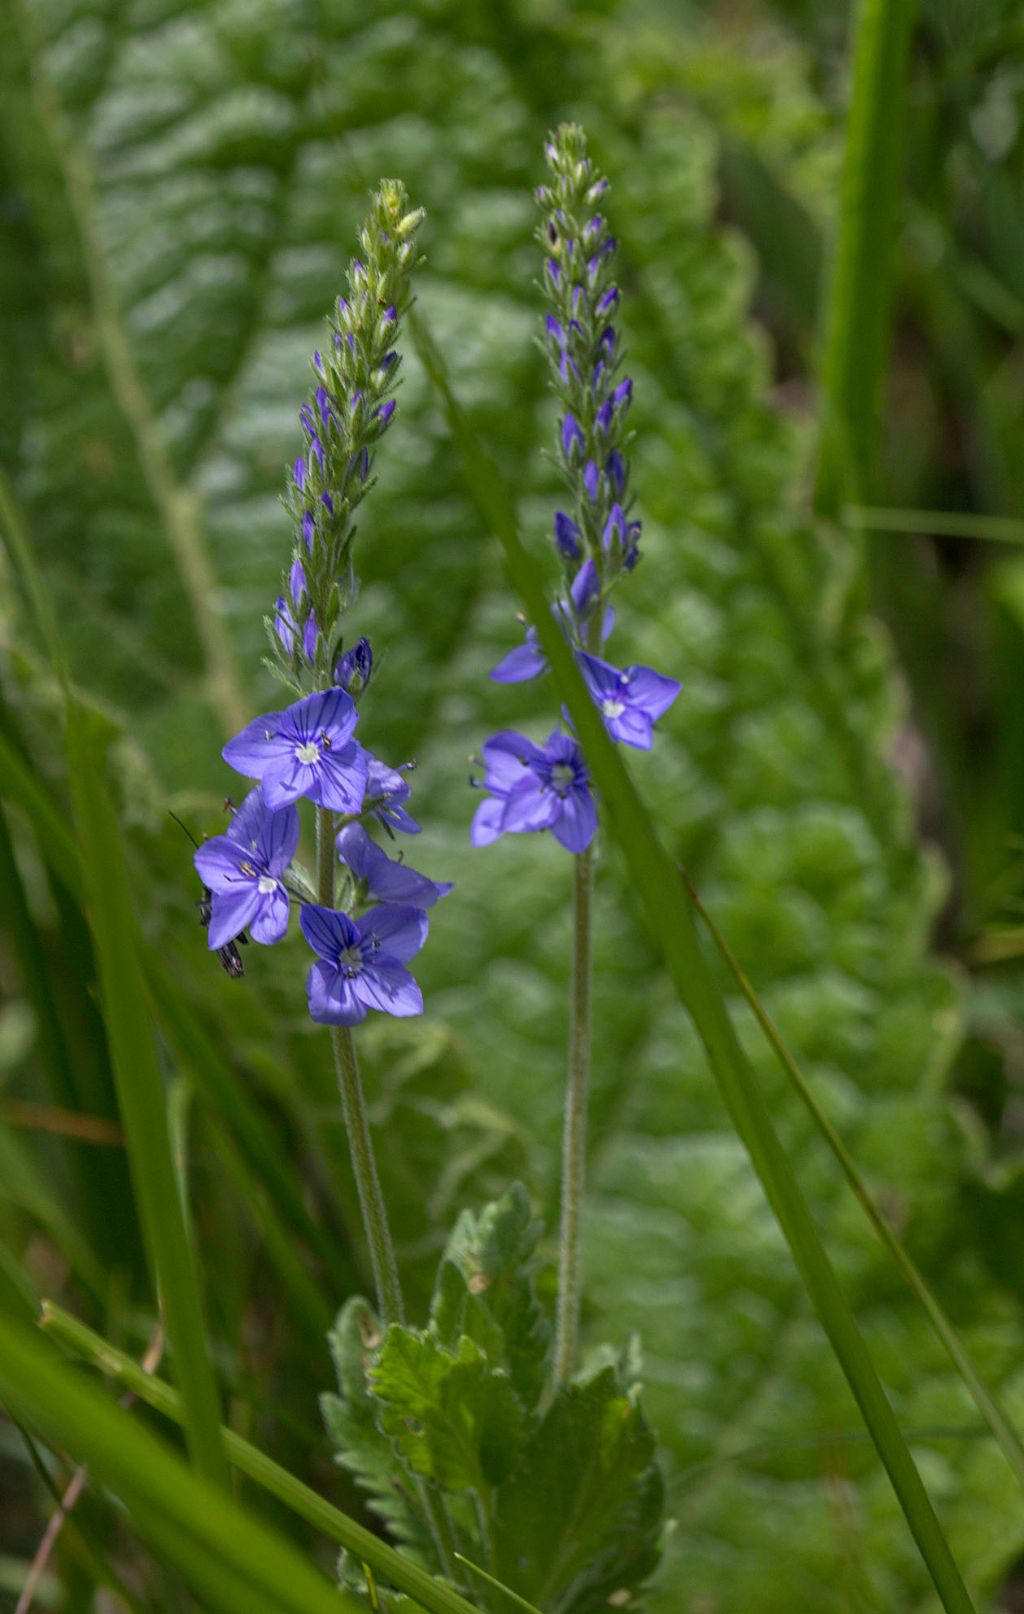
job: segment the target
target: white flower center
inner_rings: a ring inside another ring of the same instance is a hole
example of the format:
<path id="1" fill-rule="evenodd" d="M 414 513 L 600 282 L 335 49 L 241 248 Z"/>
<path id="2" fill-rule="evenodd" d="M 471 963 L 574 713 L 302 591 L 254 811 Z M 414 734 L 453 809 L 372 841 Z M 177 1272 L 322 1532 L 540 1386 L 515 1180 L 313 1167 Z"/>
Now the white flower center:
<path id="1" fill-rule="evenodd" d="M 621 715 L 625 708 L 624 702 L 614 698 L 606 698 L 602 703 L 602 711 L 604 716 L 608 718 L 616 718 Z"/>
<path id="2" fill-rule="evenodd" d="M 564 795 L 574 783 L 575 777 L 575 770 L 571 764 L 565 763 L 556 763 L 551 769 L 551 782 L 557 793 Z"/>
<path id="3" fill-rule="evenodd" d="M 296 759 L 302 764 L 311 765 L 319 759 L 320 753 L 320 747 L 317 741 L 311 740 L 298 745 L 295 750 Z"/>
<path id="4" fill-rule="evenodd" d="M 268 874 L 263 874 L 258 881 L 258 890 L 260 894 L 269 894 L 276 890 L 278 882 L 276 878 Z"/>
<path id="5" fill-rule="evenodd" d="M 359 972 L 363 965 L 363 958 L 360 949 L 353 944 L 341 951 L 338 957 L 338 965 L 348 976 L 353 976 Z"/>

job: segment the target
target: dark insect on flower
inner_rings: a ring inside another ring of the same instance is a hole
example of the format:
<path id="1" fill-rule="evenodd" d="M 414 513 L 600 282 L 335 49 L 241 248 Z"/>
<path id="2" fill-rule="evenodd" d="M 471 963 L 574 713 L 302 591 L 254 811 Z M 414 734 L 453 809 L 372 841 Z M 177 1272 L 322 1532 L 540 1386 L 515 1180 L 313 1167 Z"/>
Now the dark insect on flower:
<path id="1" fill-rule="evenodd" d="M 216 951 L 219 961 L 226 974 L 233 979 L 241 978 L 244 974 L 244 964 L 236 943 L 248 944 L 248 936 L 243 932 Z M 208 932 L 212 914 L 213 892 L 204 884 L 201 888 L 202 894 L 196 903 L 200 925 Z M 199 843 L 185 824 L 173 811 L 169 810 L 169 815 L 184 832 L 198 851 Z"/>

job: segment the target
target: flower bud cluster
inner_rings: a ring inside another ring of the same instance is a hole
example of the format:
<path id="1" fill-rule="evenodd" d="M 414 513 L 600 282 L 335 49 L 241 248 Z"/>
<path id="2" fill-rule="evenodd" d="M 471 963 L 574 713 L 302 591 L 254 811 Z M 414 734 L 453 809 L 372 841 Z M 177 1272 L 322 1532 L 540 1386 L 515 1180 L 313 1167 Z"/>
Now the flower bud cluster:
<path id="1" fill-rule="evenodd" d="M 313 355 L 313 386 L 299 416 L 305 440 L 292 468 L 284 501 L 294 524 L 295 540 L 292 563 L 270 624 L 278 666 L 297 692 L 343 681 L 336 676 L 340 620 L 354 599 L 355 583 L 351 559 L 355 512 L 371 483 L 376 446 L 394 418 L 394 393 L 401 365 L 397 344 L 400 322 L 411 301 L 410 278 L 417 261 L 415 238 L 424 212 L 410 209 L 403 184 L 385 179 L 373 196 L 371 212 L 359 236 L 360 256 L 349 265 L 345 294 L 339 296 L 323 349 Z"/>
<path id="2" fill-rule="evenodd" d="M 571 496 L 572 510 L 555 512 L 553 537 L 564 568 L 567 592 L 582 567 L 593 572 L 597 591 L 603 599 L 621 571 L 630 571 L 637 562 L 640 523 L 630 519 L 627 417 L 634 387 L 630 377 L 621 377 L 622 352 L 614 317 L 621 295 L 615 280 L 616 240 L 601 209 L 609 184 L 592 166 L 582 129 L 567 124 L 555 132 L 545 149 L 552 178 L 534 193 L 545 217 L 537 235 L 545 254 L 543 284 L 551 309 L 546 318 L 544 344 L 551 370 L 551 384 L 562 408 L 556 451 Z"/>

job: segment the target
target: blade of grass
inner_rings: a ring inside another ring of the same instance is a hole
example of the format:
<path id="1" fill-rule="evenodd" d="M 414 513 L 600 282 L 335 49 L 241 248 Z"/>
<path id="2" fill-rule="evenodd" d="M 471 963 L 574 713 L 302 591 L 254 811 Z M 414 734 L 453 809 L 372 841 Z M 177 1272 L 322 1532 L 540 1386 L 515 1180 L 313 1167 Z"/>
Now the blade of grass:
<path id="1" fill-rule="evenodd" d="M 701 949 L 688 906 L 671 898 L 685 890 L 619 755 L 608 736 L 567 645 L 548 606 L 541 569 L 520 543 L 516 512 L 497 467 L 453 394 L 442 359 L 415 312 L 409 322 L 421 361 L 443 404 L 451 433 L 462 460 L 468 491 L 501 542 L 511 580 L 551 668 L 558 696 L 566 704 L 652 932 L 657 939 L 678 996 L 694 1022 L 731 1119 L 754 1164 L 809 1295 L 868 1428 L 942 1604 L 950 1614 L 969 1614 L 973 1607 L 848 1302 L 814 1226 L 812 1217 L 774 1128 L 763 1095 L 729 1018 L 726 1003 Z"/>
<path id="2" fill-rule="evenodd" d="M 130 1166 L 152 1275 L 163 1304 L 175 1365 L 187 1409 L 187 1440 L 197 1469 L 208 1478 L 227 1484 L 227 1469 L 220 1441 L 218 1396 L 205 1341 L 197 1276 L 177 1194 L 162 1083 L 141 963 L 141 941 L 116 819 L 104 786 L 101 743 L 88 714 L 69 695 L 66 739 L 68 762 L 91 923 L 95 941 L 101 995 Z"/>
<path id="3" fill-rule="evenodd" d="M 844 495 L 860 502 L 868 492 L 877 430 L 877 406 L 886 353 L 891 254 L 900 174 L 907 65 L 916 0 L 859 0 L 853 51 L 851 100 L 848 110 L 838 238 L 834 251 L 821 372 L 822 411 L 816 493 L 817 507 L 825 514 L 835 516 Z"/>
<path id="4" fill-rule="evenodd" d="M 362 1606 L 354 1596 L 329 1584 L 266 1520 L 253 1518 L 218 1487 L 191 1473 L 179 1457 L 94 1386 L 67 1370 L 48 1341 L 0 1314 L 0 1395 L 15 1415 L 90 1469 L 95 1479 L 119 1497 L 135 1527 L 166 1562 L 179 1570 L 204 1603 L 229 1614 L 356 1614 Z"/>
<path id="5" fill-rule="evenodd" d="M 875 1204 L 847 1148 L 818 1103 L 812 1091 L 746 975 L 690 881 L 686 881 L 690 897 L 722 959 L 733 976 L 790 1081 L 841 1168 L 848 1183 L 880 1239 L 899 1268 L 907 1284 L 924 1309 L 939 1340 L 963 1380 L 1022 1488 L 1024 1490 L 1024 1445 L 993 1394 L 986 1388 L 957 1334 L 919 1270 Z"/>
<path id="6" fill-rule="evenodd" d="M 225 1447 L 230 1463 L 296 1514 L 347 1550 L 354 1559 L 367 1563 L 376 1574 L 417 1601 L 430 1614 L 472 1614 L 472 1605 L 449 1585 L 433 1577 L 320 1496 L 234 1432 L 224 1430 Z M 41 1320 L 43 1328 L 72 1352 L 111 1376 L 161 1414 L 179 1423 L 183 1417 L 182 1398 L 167 1384 L 142 1372 L 139 1364 L 57 1306 L 44 1301 Z"/>
<path id="7" fill-rule="evenodd" d="M 844 523 L 860 530 L 930 536 L 947 536 L 955 538 L 1024 545 L 1024 520 L 1002 516 L 979 515 L 971 512 L 922 511 L 850 505 L 843 508 L 841 516 Z"/>

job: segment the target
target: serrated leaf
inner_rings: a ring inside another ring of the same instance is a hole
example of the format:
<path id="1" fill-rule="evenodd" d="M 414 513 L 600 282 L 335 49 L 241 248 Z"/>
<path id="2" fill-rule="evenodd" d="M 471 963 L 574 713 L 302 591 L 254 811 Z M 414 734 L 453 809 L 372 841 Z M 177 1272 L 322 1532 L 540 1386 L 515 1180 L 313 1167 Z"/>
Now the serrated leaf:
<path id="1" fill-rule="evenodd" d="M 418 1561 L 435 1568 L 434 1548 L 416 1505 L 414 1481 L 397 1465 L 391 1443 L 378 1426 L 368 1375 L 384 1332 L 370 1305 L 360 1297 L 352 1297 L 341 1310 L 329 1338 L 341 1394 L 325 1393 L 320 1398 L 321 1411 L 337 1462 L 353 1474 L 361 1488 L 369 1493 L 371 1508 L 387 1526 L 395 1541 L 410 1549 Z M 358 1584 L 360 1569 L 353 1564 L 351 1584 Z"/>
<path id="2" fill-rule="evenodd" d="M 562 1389 L 525 1448 L 516 1475 L 500 1489 L 496 1511 L 496 1574 L 515 1590 L 552 1614 L 588 1614 L 613 1600 L 616 1607 L 629 1606 L 659 1560 L 664 1486 L 654 1458 L 654 1438 L 640 1410 L 636 1392 L 626 1392 L 615 1366 L 606 1366 Z"/>
<path id="3" fill-rule="evenodd" d="M 464 1336 L 453 1353 L 428 1334 L 420 1334 L 392 1324 L 372 1370 L 372 1388 L 381 1406 L 379 1417 L 382 1428 L 393 1438 L 397 1450 L 416 1472 L 437 1482 L 446 1492 L 474 1491 L 484 1497 L 503 1479 L 517 1459 L 525 1422 L 524 1410 L 503 1370 L 491 1368 L 481 1348 Z"/>
<path id="4" fill-rule="evenodd" d="M 453 1350 L 460 1336 L 467 1335 L 479 1344 L 491 1363 L 505 1368 L 515 1390 L 527 1408 L 535 1407 L 543 1388 L 551 1327 L 536 1297 L 532 1275 L 541 1227 L 532 1217 L 526 1190 L 517 1182 L 499 1202 L 488 1205 L 478 1217 L 464 1210 L 452 1232 L 441 1264 L 431 1310 L 431 1326 L 442 1344 Z"/>

